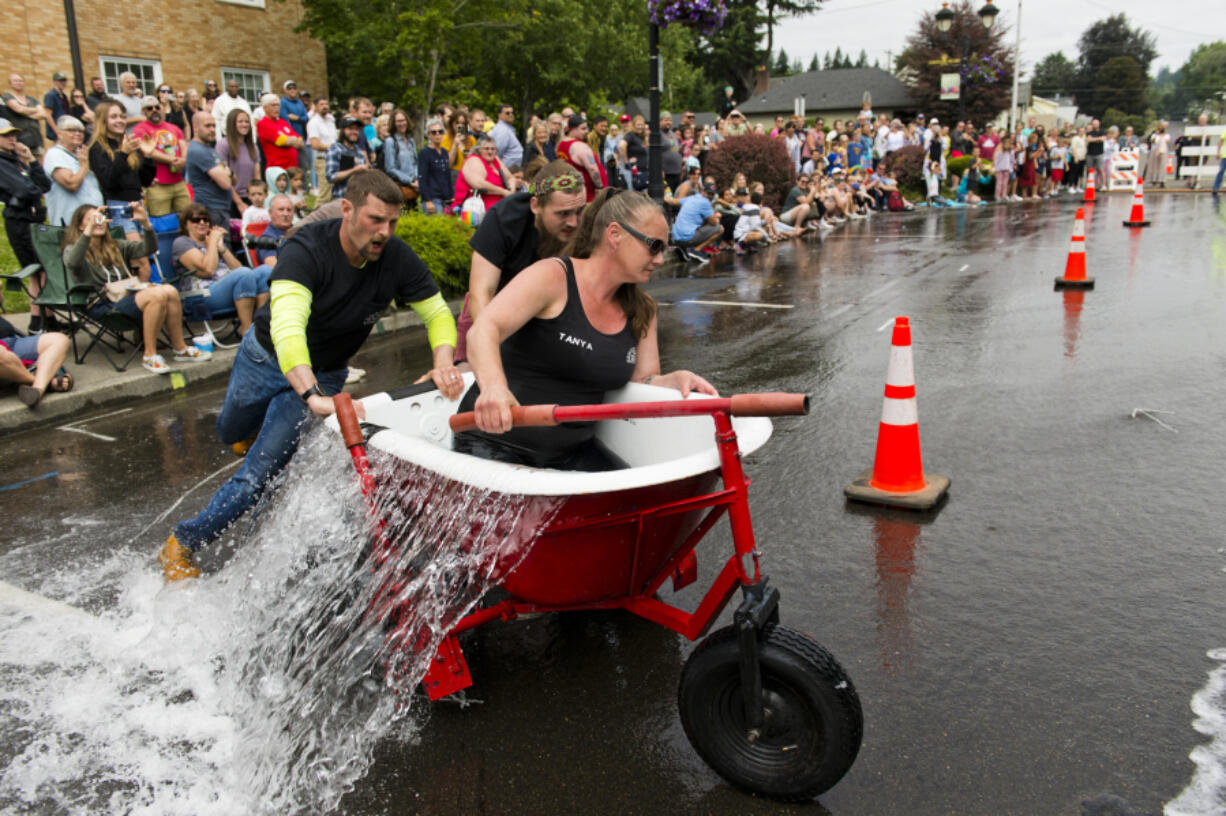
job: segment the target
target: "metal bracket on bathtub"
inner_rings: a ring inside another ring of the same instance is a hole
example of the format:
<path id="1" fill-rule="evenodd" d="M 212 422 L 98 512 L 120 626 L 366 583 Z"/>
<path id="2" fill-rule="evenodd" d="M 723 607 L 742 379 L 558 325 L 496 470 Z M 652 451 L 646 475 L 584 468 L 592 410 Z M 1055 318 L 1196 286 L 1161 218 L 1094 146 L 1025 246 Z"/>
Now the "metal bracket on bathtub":
<path id="1" fill-rule="evenodd" d="M 760 737 L 764 719 L 764 705 L 759 654 L 759 634 L 767 624 L 779 622 L 778 607 L 780 596 L 779 590 L 767 586 L 768 580 L 765 576 L 758 584 L 743 587 L 743 601 L 735 612 L 733 618 L 738 637 L 740 670 L 746 718 L 747 736 L 750 742 L 754 742 Z"/>

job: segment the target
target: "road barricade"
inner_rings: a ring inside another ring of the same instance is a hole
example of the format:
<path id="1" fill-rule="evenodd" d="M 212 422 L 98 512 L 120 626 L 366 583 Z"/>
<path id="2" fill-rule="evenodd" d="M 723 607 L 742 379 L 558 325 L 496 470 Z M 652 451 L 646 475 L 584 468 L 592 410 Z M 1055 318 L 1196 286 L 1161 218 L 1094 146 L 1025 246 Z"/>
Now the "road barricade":
<path id="1" fill-rule="evenodd" d="M 1108 183 L 1108 190 L 1134 189 L 1141 171 L 1139 151 L 1133 150 L 1116 152 L 1112 157 L 1109 170 Z"/>

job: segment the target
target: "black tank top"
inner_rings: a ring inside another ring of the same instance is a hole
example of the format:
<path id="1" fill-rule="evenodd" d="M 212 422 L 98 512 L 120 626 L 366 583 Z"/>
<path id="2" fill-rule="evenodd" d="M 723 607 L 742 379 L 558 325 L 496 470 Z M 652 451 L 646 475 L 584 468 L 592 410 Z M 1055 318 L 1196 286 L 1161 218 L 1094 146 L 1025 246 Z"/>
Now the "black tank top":
<path id="1" fill-rule="evenodd" d="M 559 258 L 566 274 L 567 300 L 562 312 L 556 317 L 547 319 L 533 318 L 501 344 L 501 360 L 510 390 L 521 405 L 547 404 L 576 405 L 602 403 L 605 392 L 622 387 L 629 381 L 635 368 L 637 343 L 629 319 L 621 330 L 613 334 L 601 333 L 591 325 L 584 312 L 570 258 Z M 594 436 L 595 423 L 567 423 L 558 427 L 536 428 L 516 428 L 504 434 L 488 434 L 478 431 L 469 432 L 493 444 L 515 449 L 539 467 L 555 466 L 567 460 L 575 450 Z M 480 392 L 475 384 L 461 400 L 460 411 L 471 411 Z"/>

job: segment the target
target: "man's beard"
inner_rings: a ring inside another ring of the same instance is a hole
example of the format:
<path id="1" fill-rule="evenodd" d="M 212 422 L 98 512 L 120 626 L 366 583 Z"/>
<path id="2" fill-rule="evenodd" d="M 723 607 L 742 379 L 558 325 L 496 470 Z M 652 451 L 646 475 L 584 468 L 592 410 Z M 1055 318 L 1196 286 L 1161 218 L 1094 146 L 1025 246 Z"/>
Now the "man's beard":
<path id="1" fill-rule="evenodd" d="M 565 246 L 565 242 L 545 229 L 542 214 L 537 213 L 534 224 L 538 237 L 538 258 L 547 258 L 559 256 Z"/>

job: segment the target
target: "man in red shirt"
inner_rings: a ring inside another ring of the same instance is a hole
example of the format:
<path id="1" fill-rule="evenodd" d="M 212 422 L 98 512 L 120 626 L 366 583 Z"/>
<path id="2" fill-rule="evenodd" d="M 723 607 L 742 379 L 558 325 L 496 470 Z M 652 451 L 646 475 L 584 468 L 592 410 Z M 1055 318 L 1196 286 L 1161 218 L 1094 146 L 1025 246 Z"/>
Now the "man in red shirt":
<path id="1" fill-rule="evenodd" d="M 177 126 L 165 121 L 159 101 L 154 96 L 145 96 L 140 103 L 145 120 L 134 126 L 132 136 L 141 141 L 153 141 L 155 147 L 151 156 L 157 166 L 154 182 L 146 191 L 146 206 L 149 216 L 156 217 L 180 212 L 192 202 L 184 178 L 187 143 L 186 137 Z"/>
<path id="2" fill-rule="evenodd" d="M 257 137 L 265 162 L 265 167 L 279 167 L 287 169 L 298 166 L 298 149 L 304 145 L 303 140 L 292 127 L 289 122 L 280 116 L 280 98 L 273 94 L 266 94 L 260 99 L 265 114 L 257 123 Z"/>

